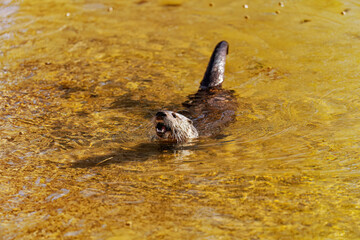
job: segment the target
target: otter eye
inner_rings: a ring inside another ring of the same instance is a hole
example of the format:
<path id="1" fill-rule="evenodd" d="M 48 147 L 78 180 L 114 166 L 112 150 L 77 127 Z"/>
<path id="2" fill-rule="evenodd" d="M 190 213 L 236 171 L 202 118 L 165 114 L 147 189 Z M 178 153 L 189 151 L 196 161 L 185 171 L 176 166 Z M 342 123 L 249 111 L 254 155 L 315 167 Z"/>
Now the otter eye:
<path id="1" fill-rule="evenodd" d="M 176 118 L 176 114 L 174 113 L 172 113 L 172 115 L 175 119 Z"/>

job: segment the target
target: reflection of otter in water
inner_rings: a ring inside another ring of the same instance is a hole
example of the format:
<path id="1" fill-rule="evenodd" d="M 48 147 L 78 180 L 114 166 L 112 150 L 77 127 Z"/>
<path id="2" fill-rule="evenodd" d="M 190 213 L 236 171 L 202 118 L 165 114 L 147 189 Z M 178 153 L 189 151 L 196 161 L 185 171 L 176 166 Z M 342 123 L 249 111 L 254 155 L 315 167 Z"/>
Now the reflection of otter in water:
<path id="1" fill-rule="evenodd" d="M 181 142 L 185 142 L 191 139 L 201 136 L 213 136 L 217 134 L 226 126 L 236 118 L 235 112 L 237 108 L 237 103 L 232 91 L 222 89 L 222 85 L 225 67 L 226 56 L 228 52 L 228 44 L 225 40 L 216 45 L 203 79 L 200 84 L 200 87 L 197 93 L 188 97 L 190 99 L 182 104 L 186 109 L 184 115 L 170 111 L 165 110 L 157 112 L 153 122 L 155 127 L 156 134 L 155 138 L 160 141 Z"/>

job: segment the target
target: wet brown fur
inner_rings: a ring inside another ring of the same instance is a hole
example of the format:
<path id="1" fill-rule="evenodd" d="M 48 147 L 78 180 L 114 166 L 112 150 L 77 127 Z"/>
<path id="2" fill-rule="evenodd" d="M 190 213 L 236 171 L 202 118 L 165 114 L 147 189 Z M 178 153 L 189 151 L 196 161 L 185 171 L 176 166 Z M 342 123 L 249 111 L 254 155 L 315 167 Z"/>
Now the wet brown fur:
<path id="1" fill-rule="evenodd" d="M 225 61 L 228 50 L 228 43 L 222 40 L 215 48 L 200 86 L 199 90 L 195 94 L 188 96 L 188 100 L 182 104 L 186 109 L 183 111 L 184 115 L 164 110 L 157 113 L 153 121 L 156 133 L 157 140 L 180 142 L 185 142 L 190 140 L 199 136 L 214 136 L 220 133 L 223 128 L 227 126 L 236 119 L 236 110 L 238 105 L 233 91 L 222 89 L 223 76 L 225 68 Z"/>

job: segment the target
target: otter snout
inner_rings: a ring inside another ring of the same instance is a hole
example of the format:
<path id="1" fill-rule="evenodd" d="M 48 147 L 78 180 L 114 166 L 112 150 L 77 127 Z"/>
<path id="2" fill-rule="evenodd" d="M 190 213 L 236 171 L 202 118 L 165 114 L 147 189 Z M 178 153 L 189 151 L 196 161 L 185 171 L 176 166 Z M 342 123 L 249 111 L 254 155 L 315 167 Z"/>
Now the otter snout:
<path id="1" fill-rule="evenodd" d="M 166 120 L 167 115 L 166 112 L 162 111 L 160 111 L 156 113 L 155 118 L 155 128 L 157 136 L 161 138 L 168 138 L 171 133 L 171 129 L 169 125 L 167 123 L 166 125 L 167 119 Z"/>
<path id="2" fill-rule="evenodd" d="M 161 111 L 160 111 L 158 112 L 157 112 L 155 116 L 156 118 L 156 120 L 163 120 L 164 117 L 166 117 L 166 113 L 165 113 Z"/>

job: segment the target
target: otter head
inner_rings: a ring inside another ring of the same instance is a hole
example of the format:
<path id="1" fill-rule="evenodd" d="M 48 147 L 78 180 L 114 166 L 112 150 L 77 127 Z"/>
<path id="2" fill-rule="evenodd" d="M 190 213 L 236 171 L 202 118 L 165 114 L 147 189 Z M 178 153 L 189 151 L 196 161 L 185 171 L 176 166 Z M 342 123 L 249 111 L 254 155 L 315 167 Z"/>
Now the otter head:
<path id="1" fill-rule="evenodd" d="M 156 113 L 153 121 L 156 134 L 158 140 L 162 141 L 179 142 L 185 142 L 193 138 L 198 138 L 198 133 L 196 129 L 193 124 L 192 120 L 178 113 L 172 111 L 168 111 L 164 110 Z"/>

